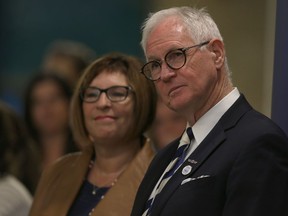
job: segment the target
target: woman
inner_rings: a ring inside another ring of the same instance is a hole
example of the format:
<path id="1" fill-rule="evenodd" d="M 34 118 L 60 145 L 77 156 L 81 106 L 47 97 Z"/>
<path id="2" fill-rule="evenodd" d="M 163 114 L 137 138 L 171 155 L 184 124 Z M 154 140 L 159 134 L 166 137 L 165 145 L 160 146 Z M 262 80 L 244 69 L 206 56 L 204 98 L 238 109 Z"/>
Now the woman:
<path id="1" fill-rule="evenodd" d="M 69 40 L 56 40 L 49 44 L 47 51 L 44 54 L 42 61 L 41 67 L 44 71 L 42 72 L 49 73 L 53 73 L 58 75 L 65 79 L 69 83 L 71 87 L 75 88 L 74 87 L 84 70 L 95 58 L 95 54 L 93 50 L 89 47 L 81 42 Z"/>
<path id="2" fill-rule="evenodd" d="M 28 189 L 33 190 L 34 183 L 34 178 L 38 173 L 34 166 L 37 161 L 33 160 L 36 154 L 34 151 L 33 144 L 27 135 L 24 123 L 14 110 L 5 103 L 1 101 L 0 104 L 0 215 L 3 216 L 14 215 L 25 216 L 28 214 L 32 201 L 32 197 L 28 190 Z"/>
<path id="3" fill-rule="evenodd" d="M 65 156 L 49 169 L 45 171 L 39 184 L 31 211 L 30 216 L 52 215 L 57 216 L 67 215 L 71 216 L 92 215 L 113 215 L 126 216 L 130 215 L 136 192 L 147 168 L 154 155 L 154 151 L 151 146 L 150 141 L 143 136 L 144 132 L 148 129 L 154 119 L 157 100 L 154 85 L 139 73 L 142 63 L 136 58 L 120 54 L 110 54 L 95 61 L 88 67 L 79 81 L 72 100 L 72 129 L 76 139 L 82 146 L 82 152 Z"/>
<path id="4" fill-rule="evenodd" d="M 70 100 L 73 92 L 67 82 L 56 75 L 39 73 L 32 79 L 28 85 L 25 98 L 25 120 L 27 124 L 30 135 L 36 142 L 38 144 L 42 160 L 39 165 L 41 171 L 50 165 L 57 159 L 67 153 L 78 150 L 72 138 L 72 134 L 69 125 L 69 114 Z"/>

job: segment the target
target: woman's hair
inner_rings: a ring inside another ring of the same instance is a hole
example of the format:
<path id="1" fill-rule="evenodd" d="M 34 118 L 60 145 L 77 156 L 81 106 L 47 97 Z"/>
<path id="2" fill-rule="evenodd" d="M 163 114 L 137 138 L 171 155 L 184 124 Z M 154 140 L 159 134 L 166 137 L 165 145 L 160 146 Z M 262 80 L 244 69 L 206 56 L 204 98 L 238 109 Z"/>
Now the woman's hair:
<path id="1" fill-rule="evenodd" d="M 38 131 L 34 123 L 32 116 L 33 105 L 33 101 L 32 96 L 36 86 L 39 84 L 49 81 L 51 81 L 56 84 L 61 92 L 62 96 L 69 101 L 71 100 L 72 94 L 72 90 L 69 84 L 63 79 L 55 74 L 47 73 L 43 73 L 42 71 L 35 75 L 29 83 L 25 93 L 24 100 L 24 116 L 28 131 L 33 138 L 34 140 L 39 141 L 39 136 Z"/>
<path id="2" fill-rule="evenodd" d="M 37 165 L 40 159 L 38 150 L 33 141 L 29 137 L 23 120 L 13 109 L 3 102 L 0 102 L 0 175 L 10 174 L 14 176 L 20 180 L 30 191 L 33 195 L 40 173 L 39 167 Z"/>
<path id="3" fill-rule="evenodd" d="M 153 82 L 146 79 L 140 72 L 140 70 L 143 64 L 138 58 L 118 53 L 111 53 L 96 60 L 91 64 L 89 65 L 80 79 L 74 93 L 71 104 L 71 124 L 74 137 L 81 146 L 92 143 L 86 128 L 83 115 L 81 95 L 82 90 L 88 87 L 95 77 L 104 72 L 114 73 L 115 72 L 119 72 L 125 76 L 128 82 L 128 85 L 132 87 L 134 96 L 134 111 L 133 109 L 134 117 L 134 123 L 123 139 L 127 139 L 127 140 L 142 136 L 143 134 L 149 127 L 153 121 L 155 116 L 156 108 L 157 96 Z"/>

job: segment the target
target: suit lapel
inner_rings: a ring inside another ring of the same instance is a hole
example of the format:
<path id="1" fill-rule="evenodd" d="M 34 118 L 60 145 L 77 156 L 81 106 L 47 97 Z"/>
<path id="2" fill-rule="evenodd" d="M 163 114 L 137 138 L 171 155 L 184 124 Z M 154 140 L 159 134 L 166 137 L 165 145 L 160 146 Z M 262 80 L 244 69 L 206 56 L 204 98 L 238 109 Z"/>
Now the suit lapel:
<path id="1" fill-rule="evenodd" d="M 224 142 L 226 138 L 225 131 L 235 126 L 239 120 L 245 113 L 251 109 L 251 107 L 248 103 L 243 95 L 241 95 L 225 114 L 222 117 L 212 130 L 207 136 L 189 157 L 179 168 L 169 181 L 158 196 L 156 202 L 154 203 L 152 212 L 151 216 L 155 216 L 160 215 L 162 209 L 165 205 L 176 189 L 180 186 L 182 181 L 188 177 L 193 175 L 198 168 L 202 165 L 217 148 L 222 143 Z M 184 167 L 188 166 L 188 165 L 192 167 L 191 171 L 188 175 L 183 175 L 182 171 Z M 167 163 L 164 169 L 165 170 Z M 156 184 L 154 181 L 154 185 Z"/>
<path id="2" fill-rule="evenodd" d="M 171 197 L 174 192 L 181 184 L 181 182 L 189 176 L 193 175 L 197 169 L 201 166 L 213 151 L 224 141 L 226 136 L 222 128 L 218 126 L 214 128 L 211 132 L 199 146 L 179 168 L 169 181 L 166 186 L 162 189 L 161 193 L 157 197 L 157 199 L 153 206 L 152 216 L 160 215 L 162 209 L 168 201 L 167 197 Z M 185 175 L 181 174 L 184 167 L 188 166 L 188 165 L 192 167 L 190 174 Z"/>
<path id="3" fill-rule="evenodd" d="M 158 152 L 156 157 L 155 157 L 151 163 L 150 167 L 146 173 L 142 182 L 146 183 L 145 184 L 141 184 L 137 194 L 133 209 L 133 214 L 131 215 L 142 215 L 143 212 L 146 205 L 146 203 L 150 196 L 161 175 L 162 175 L 167 166 L 170 162 L 171 158 L 176 150 L 180 139 L 177 139 L 170 144 L 166 147 Z"/>

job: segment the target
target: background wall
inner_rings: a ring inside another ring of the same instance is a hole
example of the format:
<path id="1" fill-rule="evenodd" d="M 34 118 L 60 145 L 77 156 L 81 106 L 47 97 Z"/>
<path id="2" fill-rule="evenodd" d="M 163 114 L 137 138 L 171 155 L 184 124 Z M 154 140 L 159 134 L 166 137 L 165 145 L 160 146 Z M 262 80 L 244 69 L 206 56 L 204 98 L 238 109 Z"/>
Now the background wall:
<path id="1" fill-rule="evenodd" d="M 120 51 L 142 57 L 142 51 L 139 44 L 141 35 L 140 28 L 142 22 L 147 13 L 147 3 L 144 4 L 144 0 L 82 0 L 11 0 L 7 1 L 0 1 L 0 26 L 1 30 L 0 37 L 0 98 L 10 103 L 21 113 L 21 98 L 27 82 L 33 73 L 35 73 L 41 63 L 43 55 L 49 43 L 57 39 L 66 39 L 79 41 L 84 43 L 95 50 L 95 52 L 99 55 L 112 51 Z"/>
<path id="2" fill-rule="evenodd" d="M 0 1 L 0 24 L 1 28 L 0 39 L 0 98 L 9 102 L 21 112 L 21 103 L 20 98 L 27 81 L 40 64 L 43 54 L 48 44 L 55 39 L 70 39 L 83 42 L 94 49 L 98 55 L 111 51 L 121 51 L 142 57 L 142 51 L 139 44 L 141 35 L 140 27 L 147 13 L 168 7 L 185 5 L 201 7 L 206 7 L 217 23 L 223 36 L 227 51 L 229 65 L 233 73 L 233 82 L 247 97 L 250 103 L 261 112 L 270 116 L 271 106 L 273 62 L 274 44 L 276 2 L 268 0 L 177 0 L 136 0 L 104 0 L 60 0 L 43 0 L 39 1 L 33 0 L 10 0 L 8 1 Z"/>

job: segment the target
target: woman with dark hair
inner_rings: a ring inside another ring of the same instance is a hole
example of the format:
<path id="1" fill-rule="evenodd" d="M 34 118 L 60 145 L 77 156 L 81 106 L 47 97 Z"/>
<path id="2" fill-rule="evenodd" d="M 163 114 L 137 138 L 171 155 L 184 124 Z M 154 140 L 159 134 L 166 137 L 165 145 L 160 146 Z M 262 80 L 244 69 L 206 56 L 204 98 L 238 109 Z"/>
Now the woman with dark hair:
<path id="1" fill-rule="evenodd" d="M 77 150 L 75 143 L 72 138 L 72 134 L 69 125 L 69 110 L 72 93 L 70 86 L 66 81 L 56 75 L 52 74 L 39 73 L 32 79 L 28 85 L 25 97 L 25 121 L 26 121 L 29 133 L 38 145 L 41 153 L 42 161 L 40 165 L 41 170 L 52 164 L 59 157 L 69 152 L 73 152 Z"/>
<path id="2" fill-rule="evenodd" d="M 32 142 L 27 135 L 24 122 L 22 120 L 13 109 L 3 102 L 0 102 L 0 216 L 8 215 L 27 216 L 32 200 L 31 194 L 28 190 L 33 191 L 36 184 L 35 180 L 38 178 L 38 170 L 33 165 L 38 162 L 34 160 L 37 156 Z"/>
<path id="3" fill-rule="evenodd" d="M 154 119 L 157 99 L 154 85 L 139 73 L 142 63 L 137 58 L 121 54 L 109 54 L 93 62 L 86 70 L 80 79 L 74 93 L 72 103 L 71 118 L 73 133 L 83 150 L 78 153 L 64 157 L 44 172 L 37 189 L 30 216 L 52 215 L 57 216 L 67 215 L 71 216 L 94 215 L 117 216 L 129 216 L 138 187 L 154 155 L 154 151 L 149 140 L 144 135 Z"/>

